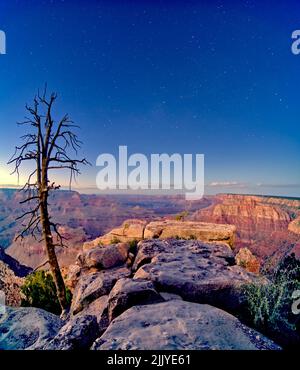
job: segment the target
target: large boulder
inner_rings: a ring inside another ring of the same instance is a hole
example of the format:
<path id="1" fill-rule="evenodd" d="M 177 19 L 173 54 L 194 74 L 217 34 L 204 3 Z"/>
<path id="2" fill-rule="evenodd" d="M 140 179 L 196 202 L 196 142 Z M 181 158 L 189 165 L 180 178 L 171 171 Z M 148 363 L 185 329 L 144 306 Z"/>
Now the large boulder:
<path id="1" fill-rule="evenodd" d="M 184 300 L 200 303 L 207 303 L 234 313 L 241 310 L 243 301 L 242 290 L 242 286 L 246 284 L 261 281 L 256 275 L 248 272 L 235 264 L 233 253 L 227 246 L 221 245 L 205 244 L 201 242 L 192 240 L 190 241 L 172 239 L 170 240 L 151 240 L 140 242 L 137 257 L 140 267 L 134 275 L 134 279 L 144 279 L 151 280 L 158 291 L 163 291 L 180 295 Z"/>
<path id="2" fill-rule="evenodd" d="M 98 327 L 99 337 L 106 330 L 109 324 L 108 311 L 108 295 L 103 295 L 95 300 L 91 303 L 84 307 L 82 311 L 81 311 L 75 315 L 71 315 L 71 318 L 76 318 L 89 315 L 95 316 L 97 321 Z"/>
<path id="3" fill-rule="evenodd" d="M 127 278 L 122 279 L 118 280 L 114 287 L 110 293 L 108 301 L 108 312 L 110 321 L 121 314 L 127 309 L 135 305 L 155 303 L 164 301 L 159 294 L 155 289 L 151 281 L 147 280 L 134 280 Z"/>
<path id="4" fill-rule="evenodd" d="M 114 267 L 119 266 L 125 263 L 128 257 L 129 249 L 129 244 L 125 243 L 119 243 L 115 244 L 106 246 L 101 246 L 95 247 L 89 250 L 84 252 L 79 258 L 81 262 L 86 268 L 109 269 Z"/>
<path id="5" fill-rule="evenodd" d="M 4 314 L 0 315 L 0 349 L 13 350 L 34 349 L 41 348 L 46 344 L 48 340 L 56 335 L 63 325 L 63 321 L 59 317 L 41 309 L 35 308 L 18 308 L 6 307 Z"/>
<path id="6" fill-rule="evenodd" d="M 194 239 L 209 243 L 221 243 L 227 245 L 231 248 L 233 247 L 234 239 L 236 228 L 234 225 L 229 225 L 206 223 L 204 222 L 188 221 L 162 220 L 164 221 L 154 221 L 149 223 L 146 227 L 144 233 L 144 238 L 147 239 L 157 238 L 164 239 L 170 238 L 185 239 Z"/>
<path id="7" fill-rule="evenodd" d="M 74 318 L 65 324 L 60 330 L 56 336 L 44 345 L 42 349 L 47 350 L 68 350 L 89 349 L 93 342 L 99 335 L 99 329 L 96 317 L 91 315 L 85 315 Z"/>
<path id="8" fill-rule="evenodd" d="M 116 282 L 118 280 L 123 277 L 129 277 L 131 273 L 130 270 L 124 267 L 105 270 L 84 275 L 81 276 L 78 282 L 74 291 L 71 308 L 71 313 L 74 315 L 81 311 L 91 303 L 101 296 L 108 295 Z"/>
<path id="9" fill-rule="evenodd" d="M 235 257 L 236 264 L 239 266 L 244 267 L 247 271 L 252 272 L 256 274 L 259 274 L 260 270 L 260 263 L 257 257 L 255 257 L 249 249 L 245 247 L 246 248 L 240 248 L 238 252 Z"/>
<path id="10" fill-rule="evenodd" d="M 241 324 L 239 320 L 230 314 L 212 306 L 199 304 L 177 300 L 173 300 L 168 302 L 133 307 L 129 309 L 113 321 L 103 335 L 95 341 L 92 347 L 95 350 L 212 350 L 235 350 L 280 349 L 278 346 L 257 332 Z"/>
<path id="11" fill-rule="evenodd" d="M 97 246 L 102 245 L 106 245 L 115 244 L 118 242 L 124 242 L 139 241 L 143 239 L 145 226 L 146 226 L 147 222 L 143 220 L 137 219 L 129 219 L 125 221 L 120 227 L 112 229 L 110 232 L 92 241 L 84 243 L 83 250 L 89 250 Z"/>

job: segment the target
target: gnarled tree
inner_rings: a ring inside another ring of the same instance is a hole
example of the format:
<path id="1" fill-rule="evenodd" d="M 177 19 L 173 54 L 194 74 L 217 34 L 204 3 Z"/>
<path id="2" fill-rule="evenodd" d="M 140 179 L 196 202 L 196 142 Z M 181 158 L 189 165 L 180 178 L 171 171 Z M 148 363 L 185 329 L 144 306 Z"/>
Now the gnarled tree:
<path id="1" fill-rule="evenodd" d="M 13 173 L 19 175 L 21 166 L 26 162 L 33 162 L 33 168 L 25 184 L 21 190 L 25 193 L 25 199 L 20 203 L 27 206 L 23 214 L 17 219 L 23 219 L 23 229 L 17 237 L 22 239 L 30 233 L 36 240 L 37 236 L 41 237 L 40 242 L 44 243 L 49 264 L 55 283 L 58 297 L 63 313 L 67 310 L 66 292 L 56 253 L 56 246 L 65 247 L 65 239 L 59 230 L 59 225 L 53 221 L 49 212 L 49 206 L 48 201 L 50 192 L 61 187 L 54 182 L 50 181 L 50 171 L 69 171 L 69 186 L 71 187 L 72 181 L 79 173 L 79 164 L 88 164 L 87 159 L 72 159 L 70 152 L 77 156 L 77 152 L 81 144 L 73 130 L 78 127 L 69 119 L 68 115 L 57 121 L 53 118 L 53 106 L 58 96 L 54 93 L 47 97 L 46 87 L 43 94 L 38 93 L 34 98 L 32 106 L 26 105 L 28 115 L 23 122 L 17 123 L 20 125 L 28 125 L 30 132 L 21 137 L 23 143 L 15 148 L 15 152 L 8 163 L 15 165 Z"/>

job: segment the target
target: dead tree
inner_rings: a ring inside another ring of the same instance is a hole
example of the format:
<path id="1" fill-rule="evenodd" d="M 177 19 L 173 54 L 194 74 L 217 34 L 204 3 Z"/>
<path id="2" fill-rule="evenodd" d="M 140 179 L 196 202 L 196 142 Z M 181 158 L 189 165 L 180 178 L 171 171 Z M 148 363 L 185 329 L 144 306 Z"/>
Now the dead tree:
<path id="1" fill-rule="evenodd" d="M 32 106 L 26 105 L 28 115 L 23 122 L 17 123 L 20 125 L 28 125 L 31 132 L 21 137 L 23 143 L 15 148 L 15 153 L 7 164 L 14 164 L 14 169 L 13 173 L 17 174 L 19 180 L 19 171 L 22 164 L 29 162 L 33 162 L 33 169 L 21 191 L 25 192 L 25 199 L 20 203 L 28 207 L 26 211 L 18 218 L 25 221 L 22 225 L 24 228 L 17 237 L 23 239 L 26 235 L 30 234 L 36 239 L 38 235 L 41 237 L 40 241 L 44 243 L 48 260 L 57 290 L 57 295 L 63 313 L 67 311 L 67 306 L 65 285 L 62 276 L 56 254 L 56 246 L 65 247 L 65 239 L 59 230 L 59 225 L 53 221 L 49 212 L 49 205 L 48 201 L 50 192 L 61 187 L 54 182 L 50 182 L 50 171 L 66 170 L 69 171 L 69 186 L 71 187 L 72 181 L 79 173 L 79 164 L 88 164 L 87 159 L 74 159 L 70 157 L 70 152 L 77 155 L 77 152 L 81 145 L 76 134 L 72 131 L 79 126 L 75 126 L 66 114 L 60 121 L 55 121 L 52 112 L 57 96 L 54 92 L 47 98 L 46 87 L 43 94 L 38 93 L 34 99 Z"/>

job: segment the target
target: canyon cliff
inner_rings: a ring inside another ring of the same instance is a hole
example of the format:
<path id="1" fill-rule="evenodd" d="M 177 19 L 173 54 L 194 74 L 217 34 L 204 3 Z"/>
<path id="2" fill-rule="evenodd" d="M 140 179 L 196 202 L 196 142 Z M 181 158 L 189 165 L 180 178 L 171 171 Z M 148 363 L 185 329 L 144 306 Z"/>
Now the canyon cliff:
<path id="1" fill-rule="evenodd" d="M 62 225 L 60 231 L 67 239 L 68 249 L 57 249 L 60 262 L 62 266 L 67 266 L 73 263 L 83 243 L 99 238 L 105 239 L 104 235 L 112 234 L 106 237 L 110 240 L 118 231 L 110 231 L 115 228 L 119 228 L 126 219 L 138 219 L 143 224 L 147 224 L 152 221 L 158 222 L 177 219 L 184 212 L 184 219 L 191 221 L 199 221 L 209 223 L 233 225 L 236 229 L 234 244 L 237 251 L 242 247 L 246 247 L 264 263 L 270 260 L 273 265 L 285 255 L 293 252 L 300 258 L 299 226 L 300 208 L 300 199 L 247 195 L 221 194 L 214 196 L 207 196 L 198 201 L 188 202 L 181 196 L 86 195 L 71 191 L 57 191 L 50 200 L 51 211 L 56 221 Z M 0 245 L 5 248 L 7 253 L 23 264 L 34 268 L 45 261 L 45 256 L 42 244 L 27 236 L 23 241 L 14 242 L 14 239 L 21 226 L 15 220 L 22 210 L 19 203 L 23 198 L 22 194 L 16 190 L 6 189 L 0 189 Z M 143 228 L 134 231 L 139 234 Z M 118 239 L 122 239 L 119 234 Z"/>
<path id="2" fill-rule="evenodd" d="M 300 244 L 299 235 L 296 234 L 296 226 L 290 226 L 295 224 L 295 218 L 299 216 L 300 212 L 300 199 L 295 199 L 246 195 L 222 194 L 214 196 L 212 205 L 206 208 L 198 210 L 188 217 L 192 220 L 236 225 L 236 230 L 235 248 L 248 247 L 255 255 L 260 257 L 263 261 L 270 260 L 274 263 L 287 254 L 294 253 L 300 258 Z"/>

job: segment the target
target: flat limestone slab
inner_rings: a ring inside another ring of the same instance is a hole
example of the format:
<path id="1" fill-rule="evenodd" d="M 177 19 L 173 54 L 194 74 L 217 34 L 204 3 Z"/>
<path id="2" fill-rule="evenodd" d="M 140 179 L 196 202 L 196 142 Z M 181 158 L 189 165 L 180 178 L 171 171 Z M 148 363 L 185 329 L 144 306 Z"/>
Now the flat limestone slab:
<path id="1" fill-rule="evenodd" d="M 209 243 L 216 243 L 225 244 L 233 249 L 234 237 L 237 228 L 233 225 L 218 224 L 201 222 L 187 221 L 182 221 L 164 220 L 162 221 L 153 221 L 146 225 L 144 232 L 144 239 L 151 239 L 155 238 L 164 239 L 170 238 L 187 239 L 194 239 Z"/>

